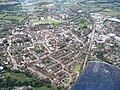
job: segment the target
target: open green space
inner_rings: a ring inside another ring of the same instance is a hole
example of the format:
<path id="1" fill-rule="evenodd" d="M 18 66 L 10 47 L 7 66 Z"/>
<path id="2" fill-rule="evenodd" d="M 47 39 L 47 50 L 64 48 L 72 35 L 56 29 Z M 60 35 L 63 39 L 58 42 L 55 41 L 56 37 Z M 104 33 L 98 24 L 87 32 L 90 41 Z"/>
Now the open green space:
<path id="1" fill-rule="evenodd" d="M 15 19 L 19 21 L 20 22 L 24 20 L 26 18 L 22 16 L 7 16 L 4 18 L 10 20 L 11 19 Z"/>
<path id="2" fill-rule="evenodd" d="M 50 85 L 48 86 L 44 86 L 40 87 L 32 88 L 32 90 L 57 90 L 56 86 L 54 85 Z"/>
<path id="3" fill-rule="evenodd" d="M 81 64 L 75 64 L 74 69 L 74 73 L 78 74 L 79 73 L 81 68 Z"/>
<path id="4" fill-rule="evenodd" d="M 38 19 L 31 19 L 30 22 L 40 22 L 40 20 Z"/>
<path id="5" fill-rule="evenodd" d="M 5 17 L 7 15 L 5 14 L 0 14 L 0 17 L 1 19 Z"/>
<path id="6" fill-rule="evenodd" d="M 56 20 L 41 20 L 42 23 L 54 24 L 58 24 L 63 22 L 64 21 Z"/>
<path id="7" fill-rule="evenodd" d="M 34 76 L 28 72 L 19 71 L 17 70 L 12 71 L 8 70 L 10 71 L 4 72 L 2 73 L 0 77 L 0 88 L 5 88 L 5 89 L 6 90 L 6 88 L 10 87 L 12 88 L 16 86 L 20 87 L 21 86 L 27 86 L 25 87 L 31 86 L 31 89 L 29 90 L 57 90 L 57 87 L 51 83 L 49 79 L 40 79 Z M 13 89 L 8 89 L 11 90 Z M 8 66 L 9 68 L 9 65 Z"/>
<path id="8" fill-rule="evenodd" d="M 34 51 L 38 54 L 42 52 L 44 52 L 45 48 L 43 47 L 36 47 L 35 46 Z"/>
<path id="9" fill-rule="evenodd" d="M 68 20 L 52 20 L 48 19 L 44 20 L 33 19 L 29 21 L 32 22 L 38 22 L 42 24 L 58 24 L 66 22 L 68 22 Z"/>
<path id="10" fill-rule="evenodd" d="M 22 80 L 22 82 L 29 81 L 32 79 L 28 77 L 24 74 L 22 73 L 7 72 L 5 73 L 4 74 L 5 77 L 9 77 L 13 79 L 17 79 L 16 80 L 21 82 Z"/>
<path id="11" fill-rule="evenodd" d="M 88 25 L 86 24 L 80 24 L 78 25 L 82 28 L 87 28 Z"/>
<path id="12" fill-rule="evenodd" d="M 11 64 L 7 64 L 3 66 L 7 68 L 9 69 L 13 67 L 12 66 Z"/>
<path id="13" fill-rule="evenodd" d="M 114 17 L 119 16 L 120 16 L 120 12 L 110 11 L 101 11 L 103 12 L 98 12 L 98 13 L 111 16 L 116 16 Z"/>
<path id="14" fill-rule="evenodd" d="M 0 20 L 0 24 L 8 24 L 12 22 L 8 20 Z"/>
<path id="15" fill-rule="evenodd" d="M 50 59 L 46 59 L 44 60 L 43 61 L 44 64 L 49 64 L 51 62 Z"/>
<path id="16" fill-rule="evenodd" d="M 5 29 L 2 27 L 0 27 L 0 31 L 3 30 Z"/>
<path id="17" fill-rule="evenodd" d="M 110 11 L 106 12 L 108 11 L 104 12 L 100 12 L 98 13 L 103 14 L 113 16 L 120 15 L 120 12 Z"/>
<path id="18" fill-rule="evenodd" d="M 66 78 L 62 81 L 66 84 L 68 84 L 70 80 L 69 78 Z"/>

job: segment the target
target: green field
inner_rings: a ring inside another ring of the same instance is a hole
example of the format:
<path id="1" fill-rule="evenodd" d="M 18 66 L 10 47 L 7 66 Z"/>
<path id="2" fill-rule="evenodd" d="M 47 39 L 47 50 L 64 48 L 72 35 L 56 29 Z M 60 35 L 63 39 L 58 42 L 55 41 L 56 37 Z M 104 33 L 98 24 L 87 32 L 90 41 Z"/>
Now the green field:
<path id="1" fill-rule="evenodd" d="M 111 16 L 116 16 L 114 17 L 119 16 L 120 16 L 120 12 L 110 11 L 106 11 L 104 12 L 103 10 L 102 12 L 98 12 L 98 13 Z"/>
<path id="2" fill-rule="evenodd" d="M 13 79 L 16 79 L 18 81 L 23 81 L 21 82 L 29 81 L 32 79 L 28 77 L 24 74 L 20 73 L 7 72 L 5 73 L 4 74 L 5 77 L 9 77 Z"/>
<path id="3" fill-rule="evenodd" d="M 41 22 L 47 24 L 45 23 L 52 24 L 58 24 L 63 22 L 64 21 L 54 20 L 41 20 Z"/>
<path id="4" fill-rule="evenodd" d="M 4 18 L 6 15 L 7 14 L 0 14 L 0 18 Z"/>
<path id="5" fill-rule="evenodd" d="M 34 90 L 57 90 L 56 86 L 52 85 L 48 86 L 50 87 L 45 86 L 41 87 L 31 88 Z"/>
<path id="6" fill-rule="evenodd" d="M 0 20 L 0 24 L 8 24 L 12 22 L 8 20 Z"/>
<path id="7" fill-rule="evenodd" d="M 40 22 L 40 20 L 36 19 L 31 19 L 30 22 Z"/>
<path id="8" fill-rule="evenodd" d="M 5 29 L 2 27 L 0 27 L 0 31 L 3 30 Z"/>
<path id="9" fill-rule="evenodd" d="M 69 78 L 65 78 L 63 82 L 66 84 L 68 84 L 70 80 Z"/>
<path id="10" fill-rule="evenodd" d="M 80 24 L 78 25 L 82 28 L 87 28 L 88 25 L 86 24 Z"/>
<path id="11" fill-rule="evenodd" d="M 80 64 L 76 64 L 74 67 L 74 73 L 79 74 L 81 66 Z"/>
<path id="12" fill-rule="evenodd" d="M 33 19 L 29 21 L 32 22 L 38 22 L 42 24 L 58 24 L 63 23 L 68 21 L 66 20 L 46 20 L 48 19 L 44 20 Z"/>
<path id="13" fill-rule="evenodd" d="M 3 66 L 7 68 L 9 69 L 13 67 L 12 66 L 11 64 L 7 64 Z"/>
<path id="14" fill-rule="evenodd" d="M 15 19 L 19 21 L 20 22 L 24 20 L 26 18 L 22 16 L 7 16 L 4 18 L 10 20 L 11 19 Z"/>
<path id="15" fill-rule="evenodd" d="M 46 79 L 40 79 L 32 75 L 28 72 L 24 72 L 16 70 L 15 71 L 11 71 L 3 72 L 0 77 L 0 87 L 5 88 L 17 86 L 19 87 L 20 86 L 26 86 L 26 88 L 29 86 L 31 86 L 31 89 L 29 90 L 57 90 L 57 87 L 50 82 L 49 79 L 44 80 Z M 8 68 L 12 66 L 8 65 L 7 68 L 8 66 Z M 4 78 L 1 77 L 5 76 L 4 77 Z"/>

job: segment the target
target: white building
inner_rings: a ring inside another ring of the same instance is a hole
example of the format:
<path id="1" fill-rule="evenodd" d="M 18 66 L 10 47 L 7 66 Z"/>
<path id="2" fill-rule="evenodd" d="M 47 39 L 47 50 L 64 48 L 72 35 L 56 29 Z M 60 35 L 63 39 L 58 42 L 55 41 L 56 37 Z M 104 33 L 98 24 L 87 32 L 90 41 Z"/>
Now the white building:
<path id="1" fill-rule="evenodd" d="M 3 70 L 5 68 L 1 66 L 0 65 L 0 70 Z"/>

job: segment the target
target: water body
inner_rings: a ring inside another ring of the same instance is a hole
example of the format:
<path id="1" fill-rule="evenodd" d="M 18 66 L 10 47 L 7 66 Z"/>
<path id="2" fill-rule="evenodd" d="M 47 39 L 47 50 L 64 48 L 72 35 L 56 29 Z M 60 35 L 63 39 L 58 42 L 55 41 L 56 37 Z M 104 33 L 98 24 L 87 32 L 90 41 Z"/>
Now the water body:
<path id="1" fill-rule="evenodd" d="M 79 77 L 76 82 L 72 89 L 73 90 L 120 90 L 120 70 L 116 68 L 116 67 L 106 63 L 98 61 L 92 61 L 90 62 L 89 62 L 85 69 Z"/>

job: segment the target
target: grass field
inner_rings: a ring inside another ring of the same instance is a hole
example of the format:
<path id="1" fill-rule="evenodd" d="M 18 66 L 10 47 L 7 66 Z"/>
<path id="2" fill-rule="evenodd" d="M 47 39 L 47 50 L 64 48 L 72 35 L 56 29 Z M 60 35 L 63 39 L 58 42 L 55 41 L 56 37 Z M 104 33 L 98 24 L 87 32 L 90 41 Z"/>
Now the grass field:
<path id="1" fill-rule="evenodd" d="M 12 79 L 16 79 L 18 81 L 23 81 L 21 82 L 29 81 L 32 79 L 28 77 L 24 74 L 20 73 L 7 72 L 3 74 L 5 75 L 3 76 L 7 77 L 11 77 Z"/>
<path id="2" fill-rule="evenodd" d="M 44 24 L 58 24 L 63 23 L 68 21 L 66 20 L 67 21 L 63 20 L 46 20 L 48 19 L 44 20 L 33 19 L 29 21 L 32 22 L 38 22 Z"/>
<path id="3" fill-rule="evenodd" d="M 64 81 L 65 84 L 68 84 L 70 80 L 69 78 L 65 78 Z"/>
<path id="4" fill-rule="evenodd" d="M 8 20 L 0 20 L 0 24 L 7 24 L 12 22 Z"/>
<path id="5" fill-rule="evenodd" d="M 116 16 L 120 15 L 120 12 L 110 11 L 105 11 L 107 12 L 101 11 L 103 12 L 98 12 L 98 13 L 106 15 L 115 16 Z"/>
<path id="6" fill-rule="evenodd" d="M 30 22 L 40 22 L 40 20 L 36 19 L 31 19 Z"/>
<path id="7" fill-rule="evenodd" d="M 15 19 L 19 21 L 20 22 L 26 18 L 22 16 L 7 16 L 4 18 L 9 20 L 10 19 Z"/>
<path id="8" fill-rule="evenodd" d="M 10 69 L 11 67 L 12 69 L 12 65 L 11 64 L 7 64 L 6 66 L 5 64 L 5 67 Z"/>
<path id="9" fill-rule="evenodd" d="M 80 71 L 81 65 L 80 64 L 76 64 L 74 67 L 74 73 L 78 74 Z"/>
<path id="10" fill-rule="evenodd" d="M 57 24 L 62 23 L 62 21 L 56 20 L 41 20 L 40 22 L 44 23 L 53 24 Z"/>
<path id="11" fill-rule="evenodd" d="M 0 18 L 2 18 L 6 16 L 6 14 L 0 14 Z"/>
<path id="12" fill-rule="evenodd" d="M 5 29 L 2 27 L 0 27 L 0 31 L 3 30 Z"/>
<path id="13" fill-rule="evenodd" d="M 8 87 L 9 85 L 13 85 L 13 86 L 17 84 L 18 86 L 18 81 L 20 85 L 25 85 L 26 86 L 31 85 L 32 86 L 30 90 L 57 90 L 57 88 L 54 84 L 48 83 L 46 82 L 45 84 L 41 85 L 39 84 L 42 84 L 37 82 L 42 82 L 44 81 L 39 81 L 37 80 L 39 79 L 34 76 L 24 72 L 14 71 L 7 71 L 9 72 L 5 72 L 1 75 L 5 77 L 3 81 L 1 83 L 0 81 L 0 85 L 4 83 L 4 85 L 7 85 L 2 87 Z M 15 81 L 12 83 L 10 82 Z M 6 81 L 9 80 L 11 81 Z M 0 79 L 1 81 L 1 77 Z"/>
<path id="14" fill-rule="evenodd" d="M 54 85 L 50 85 L 50 87 L 45 86 L 41 87 L 31 88 L 34 90 L 57 90 L 56 86 Z"/>
<path id="15" fill-rule="evenodd" d="M 80 24 L 78 25 L 82 28 L 87 28 L 88 25 L 86 24 Z"/>

